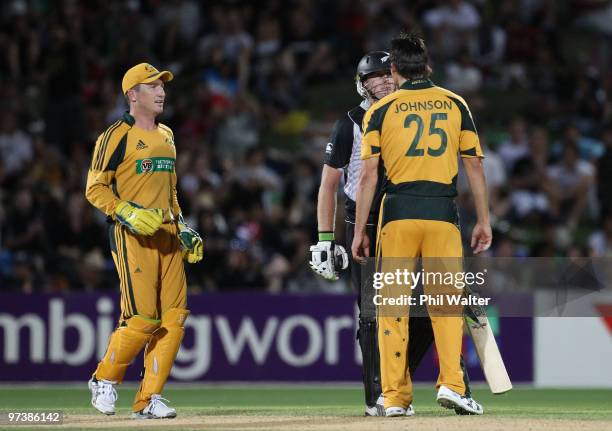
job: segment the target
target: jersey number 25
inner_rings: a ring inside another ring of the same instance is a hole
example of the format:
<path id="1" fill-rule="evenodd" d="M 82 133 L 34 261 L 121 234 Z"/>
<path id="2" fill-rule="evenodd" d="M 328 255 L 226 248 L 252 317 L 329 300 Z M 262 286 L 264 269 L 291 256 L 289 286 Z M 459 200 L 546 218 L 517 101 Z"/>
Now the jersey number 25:
<path id="1" fill-rule="evenodd" d="M 427 147 L 427 154 L 434 157 L 439 157 L 444 153 L 447 147 L 447 143 L 448 139 L 445 130 L 436 126 L 436 120 L 447 120 L 447 113 L 432 113 L 430 121 L 429 136 L 434 135 L 439 135 L 441 140 L 440 146 L 437 148 Z M 409 114 L 404 121 L 404 127 L 409 129 L 414 121 L 417 125 L 417 131 L 408 150 L 405 155 L 409 157 L 420 157 L 424 155 L 424 149 L 418 147 L 423 133 L 424 125 L 422 117 L 416 114 Z"/>

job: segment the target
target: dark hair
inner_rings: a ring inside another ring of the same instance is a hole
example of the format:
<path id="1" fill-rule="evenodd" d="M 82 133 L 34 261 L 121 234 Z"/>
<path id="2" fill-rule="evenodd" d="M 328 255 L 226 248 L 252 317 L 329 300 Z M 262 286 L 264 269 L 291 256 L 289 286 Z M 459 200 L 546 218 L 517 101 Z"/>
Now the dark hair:
<path id="1" fill-rule="evenodd" d="M 391 63 L 395 64 L 398 73 L 403 77 L 407 79 L 424 78 L 428 77 L 430 73 L 428 66 L 429 59 L 427 49 L 423 40 L 419 35 L 412 33 L 401 33 L 395 38 L 391 42 L 390 59 Z"/>

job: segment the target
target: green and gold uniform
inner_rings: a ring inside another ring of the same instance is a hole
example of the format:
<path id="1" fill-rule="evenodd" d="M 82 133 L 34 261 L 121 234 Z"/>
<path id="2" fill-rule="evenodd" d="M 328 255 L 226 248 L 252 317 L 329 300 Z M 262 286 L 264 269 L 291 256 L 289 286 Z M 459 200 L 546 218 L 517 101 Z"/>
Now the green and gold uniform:
<path id="1" fill-rule="evenodd" d="M 436 86 L 429 79 L 407 81 L 395 92 L 380 100 L 367 111 L 363 123 L 364 133 L 361 150 L 362 159 L 380 157 L 386 173 L 385 195 L 382 200 L 378 223 L 377 256 L 386 257 L 460 258 L 463 254 L 456 207 L 454 202 L 458 169 L 458 157 L 482 157 L 482 151 L 471 114 L 464 100 L 452 92 Z M 379 307 L 379 340 L 382 383 L 386 406 L 408 406 L 412 401 L 412 386 L 407 368 L 408 318 L 381 314 Z M 443 385 L 463 395 L 465 388 L 460 363 L 462 336 L 462 319 L 460 311 L 452 316 L 436 316 L 430 311 L 436 346 L 440 360 L 440 373 L 437 386 Z M 460 259 L 451 259 L 455 271 L 461 271 Z M 435 268 L 427 268 L 424 260 L 424 271 L 435 271 Z M 445 261 L 446 271 L 451 270 Z M 427 284 L 424 292 L 429 293 Z"/>
<path id="2" fill-rule="evenodd" d="M 134 411 L 142 410 L 152 394 L 160 393 L 169 374 L 183 335 L 183 325 L 188 313 L 186 309 L 186 279 L 176 220 L 181 211 L 177 200 L 175 167 L 176 153 L 173 134 L 170 128 L 160 123 L 155 130 L 148 131 L 137 127 L 133 117 L 127 113 L 123 117 L 108 128 L 97 140 L 87 178 L 86 197 L 93 205 L 105 213 L 111 222 L 109 233 L 112 255 L 119 275 L 121 295 L 121 315 L 118 328 L 111 337 L 108 349 L 95 373 L 96 378 L 121 382 L 128 365 L 146 344 L 145 365 L 146 373 L 134 404 Z M 115 206 L 122 201 L 130 201 L 144 208 L 161 208 L 164 213 L 164 222 L 153 236 L 138 236 L 114 219 Z"/>

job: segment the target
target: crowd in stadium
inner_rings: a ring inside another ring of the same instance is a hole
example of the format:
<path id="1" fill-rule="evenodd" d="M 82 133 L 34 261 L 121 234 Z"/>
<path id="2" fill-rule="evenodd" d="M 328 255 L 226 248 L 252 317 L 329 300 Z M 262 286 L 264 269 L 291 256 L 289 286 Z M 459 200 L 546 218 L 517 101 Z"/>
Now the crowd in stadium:
<path id="1" fill-rule="evenodd" d="M 175 80 L 168 84 L 165 113 L 160 120 L 174 129 L 178 155 L 179 197 L 184 215 L 205 238 L 205 260 L 188 268 L 189 287 L 194 291 L 266 288 L 269 292 L 347 290 L 346 279 L 336 284 L 319 281 L 308 269 L 308 246 L 316 240 L 316 200 L 324 149 L 334 121 L 361 100 L 352 86 L 356 62 L 368 50 L 383 49 L 400 30 L 419 31 L 426 37 L 432 59 L 433 81 L 462 95 L 471 107 L 484 150 L 494 229 L 492 256 L 607 256 L 612 254 L 612 60 L 608 48 L 612 34 L 612 3 L 589 0 L 559 2 L 552 0 L 491 1 L 441 0 L 324 1 L 320 0 L 262 1 L 129 0 L 124 2 L 6 1 L 0 11 L 0 90 L 3 102 L 0 119 L 0 284 L 3 289 L 58 292 L 67 289 L 116 289 L 117 278 L 108 248 L 107 220 L 84 199 L 84 183 L 96 137 L 127 108 L 119 86 L 125 70 L 144 60 L 175 73 Z M 474 219 L 464 178 L 459 177 L 459 200 L 462 229 L 466 236 Z M 339 196 L 337 225 L 341 227 L 343 198 Z"/>

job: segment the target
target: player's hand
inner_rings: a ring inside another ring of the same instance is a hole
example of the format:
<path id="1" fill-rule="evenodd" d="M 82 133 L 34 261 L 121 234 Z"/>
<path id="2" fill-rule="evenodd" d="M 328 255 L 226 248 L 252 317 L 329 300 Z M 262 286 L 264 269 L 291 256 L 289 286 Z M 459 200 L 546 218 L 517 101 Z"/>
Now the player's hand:
<path id="1" fill-rule="evenodd" d="M 365 258 L 369 257 L 370 241 L 368 235 L 364 232 L 359 233 L 355 232 L 351 249 L 354 260 L 361 264 L 365 264 L 367 259 Z"/>
<path id="2" fill-rule="evenodd" d="M 147 209 L 129 201 L 123 201 L 116 205 L 114 214 L 116 219 L 123 225 L 127 227 L 134 234 L 150 236 L 154 234 L 159 228 L 163 222 L 163 211 L 157 208 L 153 209 Z"/>
<path id="3" fill-rule="evenodd" d="M 178 226 L 179 230 L 178 236 L 181 243 L 181 248 L 183 251 L 183 259 L 192 264 L 201 261 L 203 257 L 203 241 L 200 235 L 194 230 L 187 225 L 181 215 L 179 218 Z"/>
<path id="4" fill-rule="evenodd" d="M 340 245 L 336 245 L 333 240 L 320 240 L 317 244 L 310 247 L 311 258 L 309 264 L 312 270 L 324 278 L 331 281 L 339 280 L 339 270 L 345 270 L 348 266 L 348 255 L 344 247 Z"/>
<path id="5" fill-rule="evenodd" d="M 472 234 L 471 242 L 471 246 L 474 254 L 478 254 L 489 249 L 492 241 L 492 232 L 491 227 L 489 223 L 483 223 L 479 222 L 474 226 Z"/>

